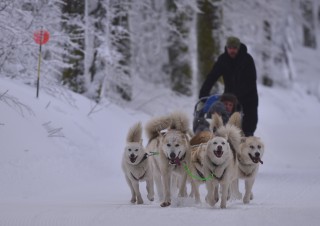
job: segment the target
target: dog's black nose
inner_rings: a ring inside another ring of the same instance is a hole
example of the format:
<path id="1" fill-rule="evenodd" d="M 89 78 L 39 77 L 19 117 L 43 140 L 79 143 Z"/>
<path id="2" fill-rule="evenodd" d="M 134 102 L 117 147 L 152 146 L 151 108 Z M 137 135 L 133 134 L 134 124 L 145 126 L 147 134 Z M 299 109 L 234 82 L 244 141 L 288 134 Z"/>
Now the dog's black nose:
<path id="1" fill-rule="evenodd" d="M 170 158 L 173 159 L 177 158 L 176 157 L 176 154 L 173 152 L 170 153 Z"/>
<path id="2" fill-rule="evenodd" d="M 133 158 L 136 156 L 133 154 L 134 153 L 130 154 L 130 156 L 128 157 Z"/>
<path id="3" fill-rule="evenodd" d="M 256 152 L 255 155 L 255 157 L 258 157 L 256 158 L 260 157 L 260 153 L 258 152 Z"/>
<path id="4" fill-rule="evenodd" d="M 217 151 L 222 151 L 222 146 L 220 145 L 217 146 Z"/>

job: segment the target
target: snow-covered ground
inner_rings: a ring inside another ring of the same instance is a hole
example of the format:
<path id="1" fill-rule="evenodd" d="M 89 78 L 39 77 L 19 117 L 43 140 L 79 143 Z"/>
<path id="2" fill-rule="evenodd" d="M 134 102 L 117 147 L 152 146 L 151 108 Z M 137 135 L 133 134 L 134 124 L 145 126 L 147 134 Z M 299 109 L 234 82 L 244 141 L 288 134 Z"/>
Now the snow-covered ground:
<path id="1" fill-rule="evenodd" d="M 256 135 L 264 139 L 266 150 L 254 188 L 255 199 L 246 206 L 240 201 L 231 201 L 227 203 L 227 209 L 211 208 L 204 201 L 205 187 L 201 187 L 202 205 L 195 205 L 191 199 L 174 199 L 171 207 L 161 208 L 158 201 L 147 202 L 144 182 L 141 187 L 145 205 L 130 205 L 130 192 L 121 170 L 120 164 L 126 136 L 129 127 L 138 121 L 146 122 L 151 116 L 105 102 L 97 106 L 92 102 L 77 94 L 62 95 L 58 92 L 49 94 L 40 89 L 40 98 L 35 98 L 36 89 L 5 79 L 0 79 L 0 88 L 0 226 L 45 226 L 60 225 L 72 226 L 139 225 L 225 225 L 258 225 L 265 226 L 276 225 L 305 226 L 318 225 L 320 221 L 320 157 L 319 118 L 320 104 L 314 97 L 306 95 L 298 86 L 286 91 L 276 87 L 271 89 L 259 86 L 259 95 L 260 99 L 258 128 Z M 181 99 L 178 104 L 192 117 L 194 101 L 190 99 Z M 168 111 L 172 106 L 163 106 L 163 112 L 159 111 L 159 105 L 156 105 L 157 115 Z M 148 111 L 152 108 L 153 100 L 143 105 Z M 176 98 L 170 95 L 160 100 L 165 103 L 165 98 Z"/>

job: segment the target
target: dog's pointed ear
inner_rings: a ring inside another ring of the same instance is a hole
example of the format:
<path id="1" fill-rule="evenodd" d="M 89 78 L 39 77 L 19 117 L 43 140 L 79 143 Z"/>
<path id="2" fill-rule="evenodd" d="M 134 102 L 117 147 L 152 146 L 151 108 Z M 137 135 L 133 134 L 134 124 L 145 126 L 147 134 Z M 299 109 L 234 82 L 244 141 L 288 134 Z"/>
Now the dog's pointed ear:
<path id="1" fill-rule="evenodd" d="M 168 129 L 164 129 L 164 130 L 159 131 L 159 135 L 162 137 L 165 136 L 168 131 Z"/>
<path id="2" fill-rule="evenodd" d="M 212 129 L 213 134 L 216 135 L 218 135 L 216 133 L 217 129 L 215 125 Z"/>
<path id="3" fill-rule="evenodd" d="M 183 136 L 185 140 L 189 141 L 188 135 L 185 133 L 183 133 L 182 136 Z"/>
<path id="4" fill-rule="evenodd" d="M 232 149 L 232 147 L 229 141 L 227 140 L 226 139 L 229 150 L 230 149 Z"/>
<path id="5" fill-rule="evenodd" d="M 246 137 L 241 137 L 241 143 L 245 143 L 246 141 Z"/>

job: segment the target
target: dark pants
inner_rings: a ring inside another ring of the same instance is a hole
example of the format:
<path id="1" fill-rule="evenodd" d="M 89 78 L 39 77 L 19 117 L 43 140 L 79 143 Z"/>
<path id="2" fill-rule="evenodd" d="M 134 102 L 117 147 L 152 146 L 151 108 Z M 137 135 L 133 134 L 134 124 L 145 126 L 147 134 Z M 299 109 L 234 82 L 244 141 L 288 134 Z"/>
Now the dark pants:
<path id="1" fill-rule="evenodd" d="M 251 136 L 253 136 L 257 126 L 258 118 L 257 105 L 252 105 L 248 103 L 242 105 L 243 114 L 242 129 L 246 137 Z"/>

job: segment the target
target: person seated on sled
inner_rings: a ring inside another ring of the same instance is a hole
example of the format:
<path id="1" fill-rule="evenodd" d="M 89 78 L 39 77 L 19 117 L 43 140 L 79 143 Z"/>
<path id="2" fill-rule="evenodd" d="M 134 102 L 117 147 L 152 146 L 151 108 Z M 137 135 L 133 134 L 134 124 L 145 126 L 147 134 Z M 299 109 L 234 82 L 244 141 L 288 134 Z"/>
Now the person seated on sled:
<path id="1" fill-rule="evenodd" d="M 236 96 L 230 93 L 225 93 L 221 95 L 219 101 L 221 101 L 224 105 L 226 109 L 226 110 L 231 116 L 234 112 L 239 111 L 239 112 L 241 111 L 241 107 Z"/>
<path id="2" fill-rule="evenodd" d="M 240 112 L 241 110 L 241 108 L 235 95 L 234 95 L 230 93 L 225 93 L 221 95 L 217 101 L 213 103 L 208 112 L 206 116 L 207 118 L 211 118 L 211 115 L 215 113 L 216 113 L 222 117 L 224 125 L 225 124 L 226 124 L 228 120 L 233 113 L 237 111 Z"/>
<path id="3" fill-rule="evenodd" d="M 221 116 L 224 124 L 226 124 L 232 114 L 237 111 L 239 112 L 241 111 L 241 107 L 235 95 L 234 95 L 230 93 L 225 93 L 223 94 L 217 94 L 212 96 L 208 98 L 206 98 L 206 102 L 204 104 L 202 101 L 197 104 L 197 113 L 194 119 L 193 124 L 193 131 L 195 134 L 202 131 L 209 131 L 210 124 L 209 123 L 212 114 L 216 113 Z"/>

